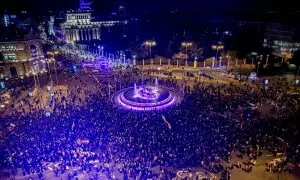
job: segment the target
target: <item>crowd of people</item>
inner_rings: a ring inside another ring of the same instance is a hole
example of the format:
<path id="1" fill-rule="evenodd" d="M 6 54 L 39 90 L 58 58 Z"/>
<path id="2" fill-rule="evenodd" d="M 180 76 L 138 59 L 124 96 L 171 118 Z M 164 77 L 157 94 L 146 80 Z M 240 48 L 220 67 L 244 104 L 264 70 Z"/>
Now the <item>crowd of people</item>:
<path id="1" fill-rule="evenodd" d="M 75 74 L 68 74 L 68 91 L 56 91 L 54 108 L 50 116 L 46 118 L 44 110 L 29 111 L 22 116 L 16 111 L 8 116 L 2 116 L 0 122 L 0 167 L 10 172 L 11 176 L 19 174 L 32 176 L 37 174 L 39 178 L 43 178 L 44 174 L 50 170 L 57 176 L 65 175 L 70 179 L 76 179 L 81 173 L 88 174 L 90 179 L 98 179 L 103 174 L 109 179 L 120 177 L 124 179 L 170 179 L 176 177 L 176 170 L 199 167 L 216 174 L 221 174 L 222 179 L 230 179 L 232 168 L 240 168 L 250 172 L 256 161 L 264 152 L 271 152 L 275 156 L 279 153 L 283 153 L 287 158 L 287 162 L 300 163 L 299 132 L 290 119 L 300 98 L 291 97 L 284 92 L 284 86 L 278 82 L 278 86 L 271 88 L 267 91 L 256 86 L 248 85 L 239 86 L 215 84 L 214 85 L 204 84 L 198 81 L 184 93 L 182 102 L 174 107 L 160 111 L 139 112 L 121 109 L 115 106 L 108 97 L 109 90 L 107 82 L 96 81 L 92 76 Z M 145 83 L 154 83 L 155 78 L 151 76 L 158 72 L 148 72 L 145 76 L 139 71 L 133 72 L 128 69 L 124 72 L 120 71 L 114 81 L 122 80 L 122 88 L 132 86 L 134 82 Z M 276 106 L 285 106 L 284 110 L 275 109 L 277 116 L 263 116 L 249 104 L 259 105 L 268 101 L 273 102 Z M 180 88 L 179 82 L 172 77 L 159 78 L 160 85 L 176 89 Z M 233 164 L 231 160 L 234 153 L 237 153 L 241 160 L 237 164 Z M 171 126 L 165 124 L 163 117 Z M 114 87 L 112 91 L 119 89 Z M 117 85 L 110 82 L 112 86 Z M 225 166 L 222 161 L 227 162 Z"/>

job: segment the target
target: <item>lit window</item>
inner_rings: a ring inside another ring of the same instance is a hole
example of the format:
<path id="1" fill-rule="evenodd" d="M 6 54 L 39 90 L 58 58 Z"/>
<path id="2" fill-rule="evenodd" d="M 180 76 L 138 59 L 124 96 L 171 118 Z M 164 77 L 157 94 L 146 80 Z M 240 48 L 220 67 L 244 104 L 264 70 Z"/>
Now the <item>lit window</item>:
<path id="1" fill-rule="evenodd" d="M 16 60 L 16 55 L 14 54 L 3 54 L 4 61 L 5 60 Z"/>

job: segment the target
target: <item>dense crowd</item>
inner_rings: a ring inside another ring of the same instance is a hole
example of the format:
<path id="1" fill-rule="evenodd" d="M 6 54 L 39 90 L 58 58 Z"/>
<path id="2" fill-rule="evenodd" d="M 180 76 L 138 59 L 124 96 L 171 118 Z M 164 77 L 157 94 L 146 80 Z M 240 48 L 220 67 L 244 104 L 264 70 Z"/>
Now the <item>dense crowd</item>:
<path id="1" fill-rule="evenodd" d="M 263 153 L 270 152 L 275 156 L 279 153 L 284 153 L 287 158 L 279 167 L 288 171 L 287 162 L 299 163 L 299 133 L 296 127 L 283 122 L 289 121 L 290 115 L 299 99 L 292 98 L 284 92 L 285 86 L 279 83 L 277 87 L 267 91 L 256 86 L 246 85 L 241 86 L 227 85 L 209 85 L 198 82 L 191 88 L 184 87 L 185 91 L 182 103 L 162 111 L 140 112 L 123 110 L 115 106 L 108 98 L 107 82 L 97 84 L 91 76 L 85 78 L 75 75 L 69 75 L 69 82 L 76 81 L 75 85 L 71 85 L 69 90 L 56 92 L 53 113 L 47 118 L 44 110 L 30 111 L 21 116 L 17 111 L 9 116 L 1 117 L 0 124 L 0 168 L 9 170 L 13 174 L 21 173 L 25 175 L 37 173 L 41 179 L 44 172 L 50 169 L 58 176 L 68 173 L 68 179 L 73 179 L 80 173 L 89 173 L 91 179 L 98 179 L 100 174 L 104 174 L 109 178 L 113 178 L 119 173 L 123 179 L 135 178 L 144 179 L 151 178 L 170 179 L 176 176 L 176 169 L 199 167 L 214 173 L 221 173 L 223 179 L 230 179 L 230 172 L 232 168 L 241 168 L 246 171 L 250 172 L 256 161 Z M 156 72 L 149 72 L 140 80 L 141 72 L 120 72 L 116 80 L 122 79 L 122 86 L 133 86 L 134 81 L 141 83 L 154 83 L 154 78 L 148 78 Z M 261 116 L 250 104 L 259 105 L 266 102 L 286 107 L 284 111 L 272 109 L 279 114 L 276 118 L 272 116 Z M 181 86 L 174 78 L 160 78 L 159 84 L 179 90 Z M 241 160 L 236 164 L 224 165 L 221 161 L 231 164 L 232 153 L 237 153 Z M 274 166 L 268 165 L 266 170 L 271 171 Z M 172 126 L 164 124 L 163 118 Z"/>

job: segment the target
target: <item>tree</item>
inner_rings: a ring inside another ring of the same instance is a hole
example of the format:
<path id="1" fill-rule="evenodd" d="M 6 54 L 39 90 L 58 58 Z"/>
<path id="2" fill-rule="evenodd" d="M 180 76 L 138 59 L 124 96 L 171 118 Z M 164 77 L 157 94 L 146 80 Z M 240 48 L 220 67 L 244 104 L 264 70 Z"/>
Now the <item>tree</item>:
<path id="1" fill-rule="evenodd" d="M 198 43 L 194 43 L 192 47 L 191 48 L 191 55 L 193 58 L 202 59 L 203 57 L 202 58 L 203 52 L 203 48 L 199 46 L 199 44 Z"/>
<path id="2" fill-rule="evenodd" d="M 173 55 L 173 59 L 176 59 L 177 61 L 177 59 L 183 62 L 184 60 L 188 58 L 189 57 L 185 54 L 181 52 L 178 53 Z"/>

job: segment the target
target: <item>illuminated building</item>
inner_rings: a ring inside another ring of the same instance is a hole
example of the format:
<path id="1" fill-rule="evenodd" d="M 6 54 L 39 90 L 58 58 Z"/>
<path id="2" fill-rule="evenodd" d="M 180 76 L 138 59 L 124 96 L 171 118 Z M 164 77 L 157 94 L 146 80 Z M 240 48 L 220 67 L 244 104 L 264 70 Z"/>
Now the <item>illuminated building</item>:
<path id="1" fill-rule="evenodd" d="M 46 69 L 45 63 L 45 59 L 43 54 L 42 45 L 42 40 L 34 36 L 28 36 L 20 40 L 6 41 L 0 41 L 0 75 L 9 78 L 14 78 L 28 76 L 32 74 L 41 72 Z"/>
<path id="2" fill-rule="evenodd" d="M 16 24 L 17 18 L 17 16 L 13 14 L 8 14 L 6 11 L 3 17 L 3 23 L 5 27 L 9 26 L 11 24 Z"/>
<path id="3" fill-rule="evenodd" d="M 265 30 L 263 46 L 268 47 L 274 50 L 275 52 L 280 53 L 292 53 L 299 49 L 300 49 L 300 40 L 297 36 L 297 31 L 295 27 L 290 26 L 282 24 L 272 23 L 266 25 L 266 29 Z"/>
<path id="4" fill-rule="evenodd" d="M 91 11 L 91 5 L 92 3 L 85 0 L 81 0 L 79 1 L 80 9 L 80 10 L 85 11 Z"/>
<path id="5" fill-rule="evenodd" d="M 60 25 L 66 40 L 68 42 L 66 43 L 71 43 L 81 41 L 99 40 L 101 39 L 101 35 L 100 31 L 102 26 L 112 26 L 120 22 L 118 21 L 99 21 L 92 17 L 91 8 L 91 3 L 86 1 L 87 0 L 80 0 L 80 7 L 78 11 L 72 11 L 67 13 L 66 16 L 66 21 Z"/>
<path id="6" fill-rule="evenodd" d="M 4 24 L 6 27 L 10 24 L 9 15 L 5 14 L 4 17 Z"/>

